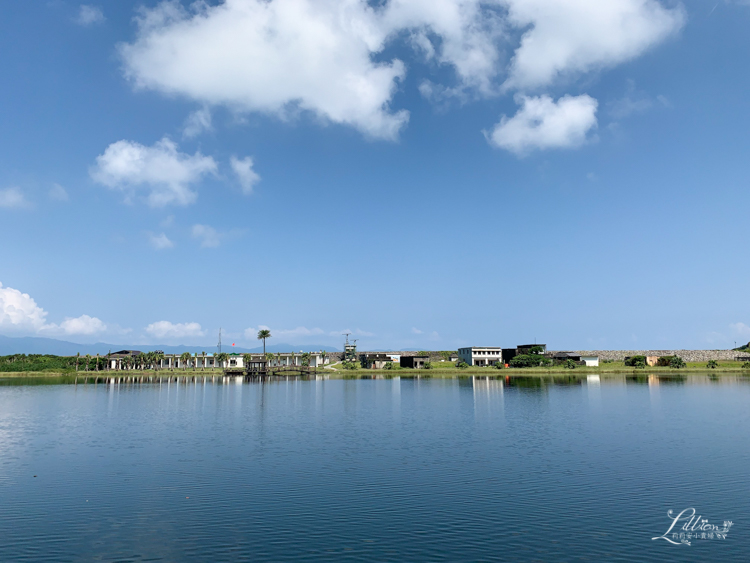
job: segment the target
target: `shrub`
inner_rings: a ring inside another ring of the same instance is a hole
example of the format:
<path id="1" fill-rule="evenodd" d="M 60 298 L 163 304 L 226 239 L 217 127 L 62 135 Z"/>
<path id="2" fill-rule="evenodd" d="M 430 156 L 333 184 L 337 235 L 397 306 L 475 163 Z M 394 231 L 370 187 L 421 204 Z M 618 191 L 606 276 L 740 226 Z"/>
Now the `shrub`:
<path id="1" fill-rule="evenodd" d="M 523 368 L 544 366 L 549 365 L 552 361 L 549 359 L 537 354 L 529 354 L 525 355 L 518 355 L 511 359 L 508 366 L 515 368 Z"/>
<path id="2" fill-rule="evenodd" d="M 504 369 L 505 367 L 504 363 L 501 361 L 499 361 L 495 363 L 494 366 L 496 369 Z"/>
<path id="3" fill-rule="evenodd" d="M 465 369 L 469 367 L 467 363 L 463 361 L 459 361 L 461 362 L 458 362 L 456 367 L 460 369 Z"/>
<path id="4" fill-rule="evenodd" d="M 384 370 L 392 370 L 393 368 L 393 362 L 391 361 L 387 362 L 386 362 L 383 367 Z"/>
<path id="5" fill-rule="evenodd" d="M 656 365 L 660 367 L 667 367 L 671 366 L 671 362 L 674 358 L 676 356 L 663 356 L 658 358 L 657 363 Z"/>
<path id="6" fill-rule="evenodd" d="M 433 367 L 431 362 L 428 361 L 424 363 L 423 368 L 426 369 L 432 369 Z"/>
<path id="7" fill-rule="evenodd" d="M 742 366 L 743 369 L 750 369 L 750 362 L 744 362 Z"/>
<path id="8" fill-rule="evenodd" d="M 646 363 L 646 357 L 641 355 L 639 356 L 632 356 L 625 359 L 624 365 L 630 367 L 640 367 L 642 363 L 644 367 Z"/>
<path id="9" fill-rule="evenodd" d="M 346 361 L 342 363 L 342 367 L 347 370 L 356 370 L 357 366 L 355 362 L 347 361 Z"/>
<path id="10" fill-rule="evenodd" d="M 678 356 L 674 356 L 671 360 L 670 363 L 670 367 L 676 369 L 680 369 L 686 367 L 686 364 L 682 358 Z"/>
<path id="11" fill-rule="evenodd" d="M 715 360 L 709 360 L 707 364 L 707 368 L 712 369 L 716 369 L 718 366 L 718 362 Z"/>
<path id="12" fill-rule="evenodd" d="M 577 365 L 575 361 L 571 359 L 567 359 L 563 364 L 566 369 L 574 369 L 578 366 Z"/>

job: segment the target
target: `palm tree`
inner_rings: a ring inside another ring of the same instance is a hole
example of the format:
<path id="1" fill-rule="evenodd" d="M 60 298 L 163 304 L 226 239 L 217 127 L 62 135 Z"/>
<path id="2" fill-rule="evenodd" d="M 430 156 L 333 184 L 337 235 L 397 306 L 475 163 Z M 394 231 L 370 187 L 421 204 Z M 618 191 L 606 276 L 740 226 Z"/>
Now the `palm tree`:
<path id="1" fill-rule="evenodd" d="M 251 362 L 252 362 L 252 355 L 248 353 L 244 354 L 243 353 L 242 359 L 243 357 L 243 364 L 246 370 L 248 370 Z"/>
<path id="2" fill-rule="evenodd" d="M 85 355 L 86 365 L 86 370 L 84 371 L 88 371 L 89 369 L 89 363 L 91 358 L 92 357 L 88 354 Z"/>
<path id="3" fill-rule="evenodd" d="M 164 358 L 164 353 L 160 351 L 158 352 L 154 352 L 154 367 L 157 372 L 157 368 L 158 364 L 162 362 Z"/>
<path id="4" fill-rule="evenodd" d="M 207 355 L 205 351 L 202 351 L 203 362 L 202 365 L 202 371 L 205 371 L 206 363 L 206 357 Z"/>
<path id="5" fill-rule="evenodd" d="M 223 367 L 224 363 L 228 361 L 229 355 L 226 353 L 222 352 L 216 355 L 216 357 L 220 368 Z"/>
<path id="6" fill-rule="evenodd" d="M 183 367 L 185 371 L 187 367 L 187 365 L 192 357 L 190 353 L 188 352 L 183 352 L 180 357 L 180 359 L 183 363 Z"/>
<path id="7" fill-rule="evenodd" d="M 268 366 L 273 359 L 274 358 L 274 354 L 270 353 L 266 353 L 264 356 Z"/>
<path id="8" fill-rule="evenodd" d="M 78 371 L 78 367 L 80 356 L 80 351 L 76 356 L 76 371 Z"/>
<path id="9" fill-rule="evenodd" d="M 265 357 L 266 349 L 266 339 L 272 337 L 270 330 L 266 329 L 262 329 L 264 330 L 259 330 L 257 337 L 258 340 L 263 340 L 263 353 Z"/>
<path id="10" fill-rule="evenodd" d="M 281 366 L 281 354 L 279 351 L 276 355 L 277 366 Z"/>
<path id="11" fill-rule="evenodd" d="M 290 357 L 290 363 L 292 366 L 295 365 L 295 355 L 294 351 L 292 351 Z"/>
<path id="12" fill-rule="evenodd" d="M 325 366 L 327 354 L 328 353 L 324 350 L 321 351 L 322 365 Z"/>
<path id="13" fill-rule="evenodd" d="M 99 353 L 97 353 L 96 356 L 96 361 L 95 370 L 98 371 L 99 371 Z"/>
<path id="14" fill-rule="evenodd" d="M 111 363 L 110 358 L 111 354 L 111 350 L 109 350 L 107 356 L 107 371 L 111 370 L 110 369 Z"/>

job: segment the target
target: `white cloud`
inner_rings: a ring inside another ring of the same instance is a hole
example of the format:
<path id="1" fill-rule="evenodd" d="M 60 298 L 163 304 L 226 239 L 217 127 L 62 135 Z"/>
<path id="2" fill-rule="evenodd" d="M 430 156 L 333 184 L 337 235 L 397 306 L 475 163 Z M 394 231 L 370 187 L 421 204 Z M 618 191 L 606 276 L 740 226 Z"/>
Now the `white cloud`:
<path id="1" fill-rule="evenodd" d="M 232 156 L 230 162 L 232 169 L 238 178 L 244 194 L 248 194 L 252 193 L 253 188 L 256 183 L 260 181 L 260 177 L 253 169 L 253 159 L 249 157 L 242 159 Z"/>
<path id="2" fill-rule="evenodd" d="M 89 26 L 101 23 L 106 19 L 101 8 L 91 5 L 81 5 L 75 21 L 80 25 L 85 26 Z"/>
<path id="3" fill-rule="evenodd" d="M 20 188 L 16 187 L 8 187 L 10 188 L 0 189 L 0 208 L 21 208 L 28 207 L 29 204 Z"/>
<path id="4" fill-rule="evenodd" d="M 210 248 L 219 246 L 221 236 L 214 228 L 207 225 L 196 224 L 192 228 L 192 234 L 193 238 L 200 239 L 200 248 Z"/>
<path id="5" fill-rule="evenodd" d="M 587 95 L 575 96 L 564 96 L 556 102 L 548 95 L 537 97 L 518 96 L 517 101 L 521 103 L 521 107 L 511 119 L 505 115 L 488 136 L 488 140 L 495 146 L 508 150 L 518 155 L 523 155 L 535 149 L 562 148 L 578 147 L 585 142 L 587 133 L 596 126 L 597 101 Z"/>
<path id="6" fill-rule="evenodd" d="M 49 192 L 50 199 L 57 201 L 64 202 L 68 202 L 69 198 L 68 194 L 64 187 L 56 183 L 55 183 Z"/>
<path id="7" fill-rule="evenodd" d="M 106 331 L 107 327 L 100 319 L 86 315 L 83 315 L 77 318 L 67 318 L 60 324 L 59 328 L 67 335 L 91 335 L 101 333 Z"/>
<path id="8" fill-rule="evenodd" d="M 730 324 L 730 328 L 737 334 L 744 337 L 750 337 L 750 328 L 747 324 L 740 322 Z"/>
<path id="9" fill-rule="evenodd" d="M 137 87 L 154 89 L 169 94 L 182 94 L 206 104 L 224 104 L 235 110 L 264 112 L 283 116 L 296 109 L 309 111 L 328 121 L 352 126 L 373 137 L 393 139 L 408 119 L 407 111 L 391 112 L 388 105 L 399 80 L 405 75 L 402 61 L 374 62 L 371 56 L 382 49 L 385 38 L 372 10 L 364 0 L 229 0 L 215 6 L 202 2 L 193 4 L 194 12 L 188 12 L 176 1 L 162 2 L 152 9 L 141 9 L 138 36 L 133 43 L 119 46 L 127 74 Z"/>
<path id="10" fill-rule="evenodd" d="M 12 332 L 35 332 L 43 328 L 46 322 L 47 312 L 37 305 L 35 301 L 30 295 L 9 287 L 4 287 L 0 282 L 0 330 Z"/>
<path id="11" fill-rule="evenodd" d="M 164 338 L 169 339 L 204 336 L 205 332 L 202 329 L 200 324 L 195 322 L 187 323 L 172 323 L 168 321 L 158 321 L 147 326 L 145 330 L 150 336 L 157 338 Z"/>
<path id="12" fill-rule="evenodd" d="M 193 138 L 204 132 L 212 130 L 212 118 L 210 109 L 208 107 L 204 107 L 191 113 L 186 120 L 183 131 L 183 137 L 188 138 Z"/>
<path id="13" fill-rule="evenodd" d="M 68 317 L 61 324 L 47 323 L 48 313 L 38 305 L 30 295 L 8 287 L 4 287 L 0 282 L 0 331 L 10 333 L 56 335 L 92 335 L 107 331 L 108 327 L 98 318 L 85 315 L 75 318 Z M 128 332 L 121 329 L 117 328 L 117 332 Z"/>
<path id="14" fill-rule="evenodd" d="M 157 234 L 153 233 L 147 233 L 150 245 L 157 250 L 169 249 L 174 247 L 174 243 L 167 237 L 165 233 L 161 233 Z"/>
<path id="15" fill-rule="evenodd" d="M 216 173 L 217 165 L 213 158 L 205 156 L 197 152 L 193 155 L 179 152 L 175 143 L 165 137 L 152 146 L 148 147 L 132 141 L 123 140 L 110 144 L 103 154 L 97 157 L 95 166 L 91 167 L 90 174 L 93 180 L 107 187 L 124 191 L 129 195 L 142 188 L 148 191 L 147 201 L 150 206 L 157 207 L 172 204 L 187 205 L 196 201 L 197 195 L 190 186 L 198 182 L 207 174 Z"/>
<path id="16" fill-rule="evenodd" d="M 527 28 L 511 63 L 506 88 L 520 89 L 539 88 L 550 84 L 559 78 L 612 66 L 633 59 L 682 28 L 686 19 L 684 11 L 681 7 L 667 9 L 655 0 L 505 0 L 509 10 L 508 22 L 517 29 Z"/>
<path id="17" fill-rule="evenodd" d="M 416 328 L 417 327 L 412 327 L 411 330 L 412 333 L 418 335 L 423 333 L 423 331 Z"/>

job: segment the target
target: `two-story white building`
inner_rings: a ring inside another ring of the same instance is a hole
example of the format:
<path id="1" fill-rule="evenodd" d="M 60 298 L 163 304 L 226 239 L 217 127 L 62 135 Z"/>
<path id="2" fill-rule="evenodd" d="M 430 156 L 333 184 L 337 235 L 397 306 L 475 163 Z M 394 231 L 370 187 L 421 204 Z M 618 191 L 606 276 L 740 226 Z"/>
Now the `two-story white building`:
<path id="1" fill-rule="evenodd" d="M 491 366 L 502 361 L 502 347 L 470 347 L 468 348 L 458 348 L 458 355 L 459 361 L 465 362 L 468 366 Z"/>

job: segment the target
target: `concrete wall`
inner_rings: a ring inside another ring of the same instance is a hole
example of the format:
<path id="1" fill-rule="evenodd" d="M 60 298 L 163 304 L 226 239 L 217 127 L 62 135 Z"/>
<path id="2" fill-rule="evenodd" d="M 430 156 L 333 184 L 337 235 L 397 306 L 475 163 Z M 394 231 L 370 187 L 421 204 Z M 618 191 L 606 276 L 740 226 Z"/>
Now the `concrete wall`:
<path id="1" fill-rule="evenodd" d="M 732 360 L 739 356 L 750 356 L 750 354 L 731 350 L 596 350 L 592 351 L 575 351 L 575 353 L 584 356 L 590 356 L 599 355 L 600 361 L 609 360 L 622 361 L 627 356 L 634 356 L 638 355 L 649 356 L 666 356 L 677 355 L 687 362 L 706 362 L 709 360 L 723 361 Z"/>

